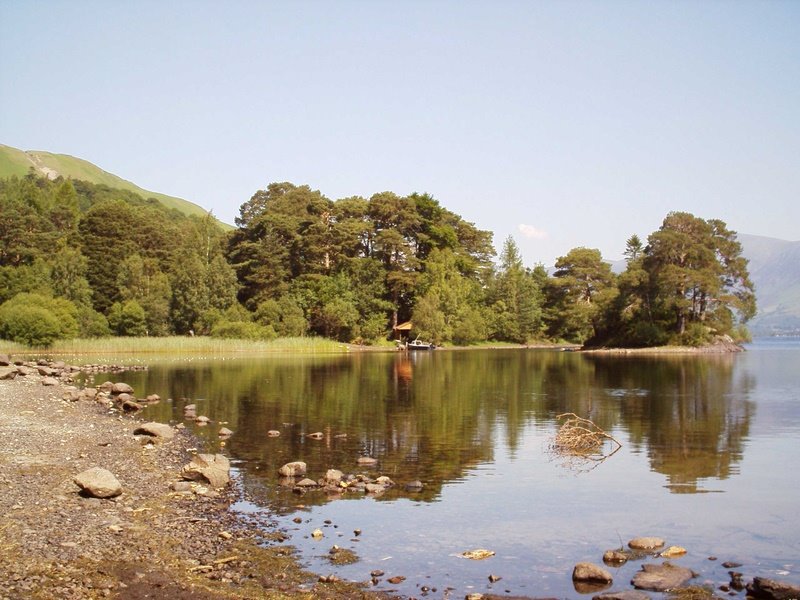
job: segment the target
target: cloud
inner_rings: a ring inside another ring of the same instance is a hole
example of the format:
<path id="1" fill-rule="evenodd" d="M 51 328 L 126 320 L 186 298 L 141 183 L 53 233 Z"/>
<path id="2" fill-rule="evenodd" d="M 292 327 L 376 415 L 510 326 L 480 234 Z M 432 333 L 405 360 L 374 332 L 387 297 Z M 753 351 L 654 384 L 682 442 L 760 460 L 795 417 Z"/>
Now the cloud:
<path id="1" fill-rule="evenodd" d="M 519 231 L 521 232 L 524 237 L 532 239 L 547 239 L 548 237 L 547 232 L 540 230 L 533 226 L 523 223 L 518 226 Z"/>

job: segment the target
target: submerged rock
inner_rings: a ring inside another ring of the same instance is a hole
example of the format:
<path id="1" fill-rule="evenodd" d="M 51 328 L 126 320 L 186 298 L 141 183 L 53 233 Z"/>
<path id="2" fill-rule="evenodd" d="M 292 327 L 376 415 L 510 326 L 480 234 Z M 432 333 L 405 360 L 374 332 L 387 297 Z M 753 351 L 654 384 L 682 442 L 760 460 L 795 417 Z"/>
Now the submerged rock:
<path id="1" fill-rule="evenodd" d="M 633 549 L 642 550 L 653 550 L 661 547 L 665 545 L 665 541 L 663 539 L 656 537 L 638 537 L 628 541 L 628 546 Z"/>
<path id="2" fill-rule="evenodd" d="M 748 596 L 760 599 L 773 600 L 795 600 L 800 598 L 800 585 L 796 585 L 761 577 L 755 577 L 752 583 L 747 585 Z"/>
<path id="3" fill-rule="evenodd" d="M 280 476 L 287 477 L 294 477 L 300 475 L 304 475 L 307 470 L 307 464 L 302 461 L 294 461 L 285 464 L 279 468 L 278 472 Z"/>
<path id="4" fill-rule="evenodd" d="M 592 563 L 586 562 L 582 562 L 575 565 L 572 576 L 573 581 L 609 583 L 613 581 L 612 575 L 605 569 Z"/>
<path id="5" fill-rule="evenodd" d="M 636 573 L 631 582 L 635 588 L 661 592 L 678 587 L 683 585 L 695 576 L 694 572 L 686 568 L 673 565 L 668 562 L 659 565 L 651 563 L 642 565 L 642 570 Z"/>

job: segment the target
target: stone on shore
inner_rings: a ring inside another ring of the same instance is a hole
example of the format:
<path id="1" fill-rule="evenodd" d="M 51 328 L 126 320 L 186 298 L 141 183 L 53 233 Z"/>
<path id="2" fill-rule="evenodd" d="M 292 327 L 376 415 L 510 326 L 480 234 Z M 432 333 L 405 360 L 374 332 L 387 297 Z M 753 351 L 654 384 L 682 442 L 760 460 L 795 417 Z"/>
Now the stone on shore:
<path id="1" fill-rule="evenodd" d="M 18 372 L 16 368 L 12 366 L 0 366 L 0 380 L 9 380 L 13 379 L 17 376 Z"/>
<path id="2" fill-rule="evenodd" d="M 229 437 L 233 435 L 233 431 L 227 428 L 227 427 L 223 427 L 219 430 L 218 435 L 220 437 Z"/>
<path id="3" fill-rule="evenodd" d="M 174 438 L 175 433 L 174 429 L 170 426 L 166 424 L 154 422 L 150 422 L 142 424 L 134 430 L 133 435 L 146 435 L 167 440 Z"/>
<path id="4" fill-rule="evenodd" d="M 96 498 L 109 498 L 117 496 L 122 493 L 122 486 L 115 476 L 108 470 L 98 467 L 93 467 L 82 472 L 74 477 L 73 481 L 87 494 Z"/>
<path id="5" fill-rule="evenodd" d="M 795 600 L 800 598 L 800 585 L 796 585 L 761 577 L 754 577 L 753 582 L 747 585 L 747 589 L 748 597 L 753 597 L 758 599 L 773 600 Z"/>
<path id="6" fill-rule="evenodd" d="M 362 456 L 357 459 L 357 464 L 363 466 L 373 466 L 377 464 L 378 460 L 372 457 Z"/>
<path id="7" fill-rule="evenodd" d="M 224 455 L 218 454 L 198 454 L 193 457 L 192 461 L 183 467 L 181 475 L 184 479 L 197 481 L 198 480 L 205 480 L 214 488 L 220 488 L 226 486 L 230 480 L 230 462 Z"/>
<path id="8" fill-rule="evenodd" d="M 612 575 L 605 569 L 592 563 L 586 562 L 582 562 L 575 565 L 572 576 L 573 581 L 610 583 L 613 579 Z"/>
<path id="9" fill-rule="evenodd" d="M 41 382 L 43 386 L 53 386 L 58 385 L 58 381 L 55 377 L 49 376 L 44 376 Z"/>
<path id="10" fill-rule="evenodd" d="M 607 550 L 603 555 L 603 562 L 607 564 L 618 566 L 627 562 L 628 556 L 624 551 L 618 550 Z"/>
<path id="11" fill-rule="evenodd" d="M 696 575 L 689 569 L 673 565 L 669 561 L 660 565 L 652 563 L 642 565 L 642 570 L 636 573 L 631 582 L 636 588 L 660 592 L 680 587 Z"/>

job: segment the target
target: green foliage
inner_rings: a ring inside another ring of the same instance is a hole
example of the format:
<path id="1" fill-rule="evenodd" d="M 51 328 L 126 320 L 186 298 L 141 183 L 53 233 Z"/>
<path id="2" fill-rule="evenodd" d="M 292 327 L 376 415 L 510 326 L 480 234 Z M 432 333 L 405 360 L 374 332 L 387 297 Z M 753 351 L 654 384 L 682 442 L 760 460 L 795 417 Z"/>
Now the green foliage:
<path id="1" fill-rule="evenodd" d="M 33 293 L 21 293 L 0 305 L 0 337 L 29 345 L 49 346 L 54 340 L 76 337 L 79 333 L 78 316 L 78 308 L 66 298 L 55 298 Z M 36 318 L 41 319 L 41 323 L 36 322 Z"/>
<path id="2" fill-rule="evenodd" d="M 96 311 L 88 305 L 80 305 L 78 308 L 78 314 L 79 336 L 83 338 L 105 337 L 112 334 L 107 318 L 102 314 Z"/>
<path id="3" fill-rule="evenodd" d="M 29 346 L 36 346 L 47 347 L 60 337 L 61 329 L 60 324 L 55 316 L 48 310 L 39 306 L 19 305 L 7 306 L 7 303 L 0 307 L 0 337 Z"/>
<path id="4" fill-rule="evenodd" d="M 130 300 L 122 303 L 117 302 L 112 305 L 108 314 L 108 322 L 110 327 L 116 335 L 125 336 L 141 336 L 148 335 L 145 310 L 142 307 L 136 300 Z"/>
<path id="5" fill-rule="evenodd" d="M 270 340 L 278 336 L 270 325 L 265 326 L 249 321 L 230 321 L 225 319 L 221 319 L 215 323 L 211 329 L 211 336 L 217 338 L 230 338 L 250 340 Z"/>

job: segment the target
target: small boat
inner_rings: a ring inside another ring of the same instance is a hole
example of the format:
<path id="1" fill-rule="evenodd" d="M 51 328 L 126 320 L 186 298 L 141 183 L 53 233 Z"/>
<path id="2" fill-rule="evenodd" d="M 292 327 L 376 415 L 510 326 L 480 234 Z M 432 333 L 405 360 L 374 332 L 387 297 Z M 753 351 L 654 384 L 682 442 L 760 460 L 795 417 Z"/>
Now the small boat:
<path id="1" fill-rule="evenodd" d="M 432 350 L 436 348 L 435 344 L 422 341 L 417 338 L 406 343 L 406 348 L 409 350 Z"/>

